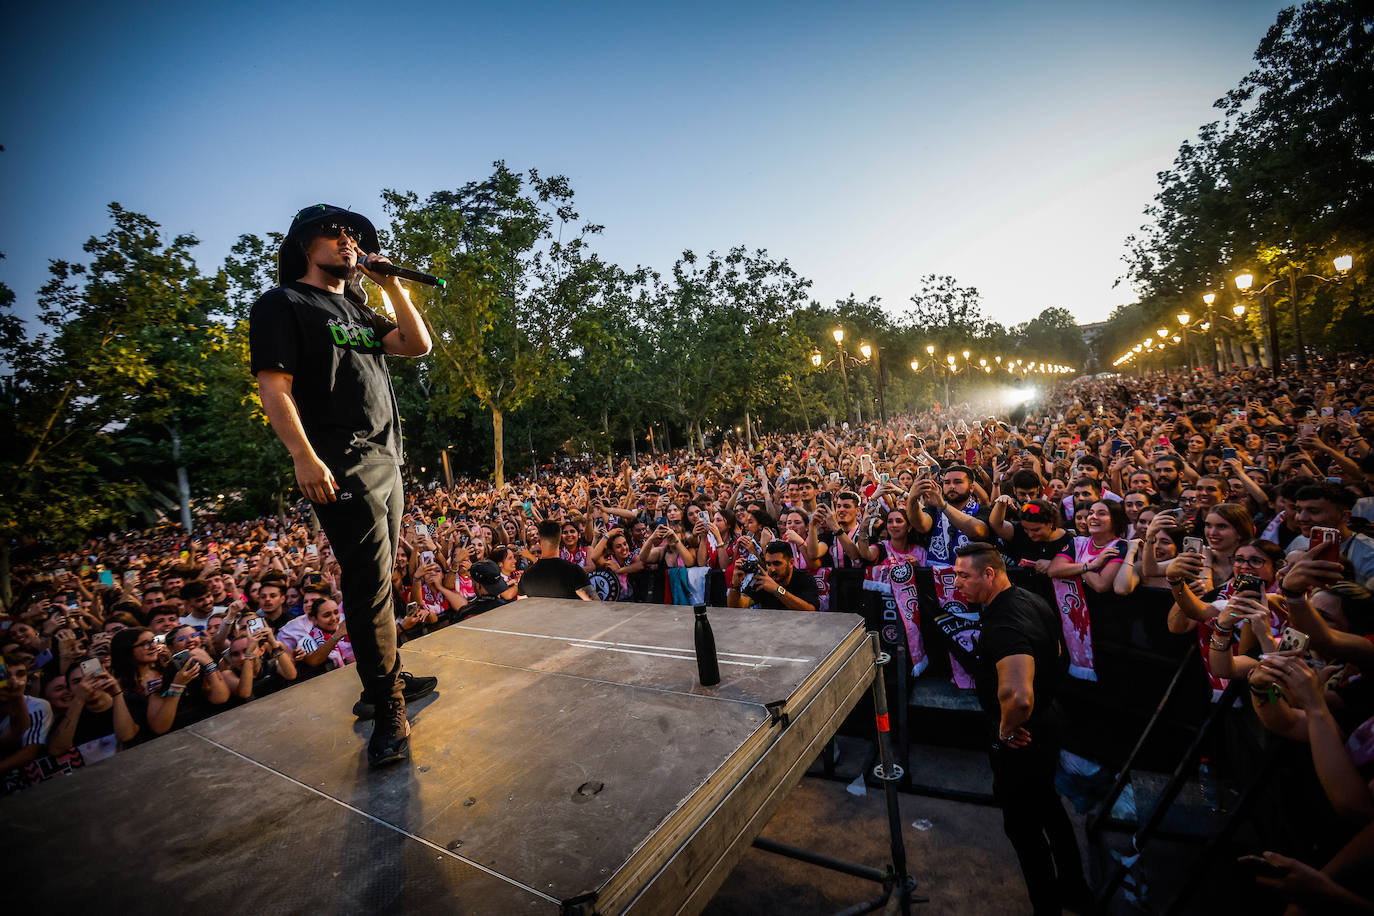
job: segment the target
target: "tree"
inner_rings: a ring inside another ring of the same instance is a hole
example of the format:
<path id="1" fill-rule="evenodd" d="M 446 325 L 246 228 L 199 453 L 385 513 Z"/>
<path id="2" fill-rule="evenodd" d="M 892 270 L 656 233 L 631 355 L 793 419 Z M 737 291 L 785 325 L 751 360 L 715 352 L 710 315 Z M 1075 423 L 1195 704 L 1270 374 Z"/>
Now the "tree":
<path id="1" fill-rule="evenodd" d="M 1045 309 L 1036 317 L 1015 327 L 1010 336 L 1014 339 L 1019 339 L 1018 354 L 1023 352 L 1030 358 L 1037 361 L 1055 362 L 1077 367 L 1085 364 L 1088 357 L 1088 348 L 1075 318 L 1067 309 L 1053 307 Z"/>
<path id="2" fill-rule="evenodd" d="M 445 288 L 417 290 L 412 294 L 432 328 L 435 350 L 431 362 L 437 408 L 456 416 L 466 395 L 473 394 L 492 415 L 495 483 L 504 485 L 504 417 L 561 377 L 577 324 L 603 291 L 608 267 L 588 250 L 586 239 L 601 227 L 582 222 L 573 205 L 573 191 L 564 177 L 543 178 L 532 168 L 525 177 L 498 161 L 491 176 L 455 190 L 431 193 L 423 202 L 412 192 L 384 191 L 384 205 L 392 221 L 389 241 L 396 257 L 449 280 Z"/>
<path id="3" fill-rule="evenodd" d="M 1256 68 L 1215 105 L 1223 119 L 1202 126 L 1196 139 L 1183 143 L 1171 169 L 1159 174 L 1160 190 L 1145 214 L 1151 221 L 1128 240 L 1128 274 L 1141 292 L 1136 324 L 1126 338 L 1141 339 L 1149 328 L 1181 308 L 1197 314 L 1203 291 L 1220 293 L 1219 310 L 1236 301 L 1227 281 L 1244 270 L 1264 274 L 1258 285 L 1289 270 L 1329 272 L 1332 254 L 1369 252 L 1374 211 L 1374 10 L 1366 2 L 1312 2 L 1282 10 L 1256 49 Z M 1352 291 L 1368 276 L 1368 257 L 1358 258 L 1353 282 L 1342 291 L 1323 286 L 1303 288 L 1295 298 L 1282 283 L 1270 303 L 1289 300 L 1294 327 L 1280 329 L 1278 344 L 1281 352 L 1296 344 L 1300 326 L 1333 349 L 1350 345 L 1351 338 L 1336 328 L 1358 328 L 1368 309 Z M 1117 354 L 1103 353 L 1108 363 Z"/>
<path id="4" fill-rule="evenodd" d="M 757 382 L 790 374 L 805 363 L 812 344 L 792 332 L 794 311 L 806 303 L 810 281 L 797 274 L 786 261 L 773 259 L 764 249 L 751 252 L 739 246 L 722 255 L 712 251 L 703 258 L 688 249 L 674 264 L 672 275 L 663 292 L 665 301 L 652 312 L 650 329 L 662 355 L 655 392 L 669 415 L 684 425 L 697 444 L 703 440 L 708 419 L 729 422 L 750 419 L 758 407 L 776 404 L 780 394 Z"/>
<path id="5" fill-rule="evenodd" d="M 142 439 L 151 430 L 169 449 L 168 458 L 178 467 L 184 524 L 190 519 L 184 460 L 177 453 L 183 410 L 206 391 L 204 368 L 208 352 L 223 343 L 223 328 L 208 317 L 224 302 L 222 285 L 201 276 L 190 253 L 198 241 L 188 234 L 164 241 L 155 221 L 111 203 L 112 229 L 84 244 L 91 263 L 51 262 L 51 279 L 39 291 L 41 333 L 21 346 L 11 346 L 11 412 L 4 449 L 5 494 L 0 509 L 0 538 L 71 544 L 99 525 L 124 520 L 131 500 L 157 486 L 134 469 L 134 456 L 146 463 L 157 443 L 131 441 L 132 455 L 121 447 L 121 439 Z"/>

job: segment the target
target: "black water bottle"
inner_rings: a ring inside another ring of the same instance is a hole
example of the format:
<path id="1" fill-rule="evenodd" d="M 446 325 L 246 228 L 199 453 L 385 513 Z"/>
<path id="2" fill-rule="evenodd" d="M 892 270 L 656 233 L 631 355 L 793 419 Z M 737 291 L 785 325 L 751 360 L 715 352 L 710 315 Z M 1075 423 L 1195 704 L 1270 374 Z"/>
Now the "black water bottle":
<path id="1" fill-rule="evenodd" d="M 706 615 L 706 604 L 699 604 L 694 607 L 695 617 L 694 639 L 700 682 L 703 686 L 712 686 L 720 683 L 720 678 L 715 641 L 711 627 Z"/>

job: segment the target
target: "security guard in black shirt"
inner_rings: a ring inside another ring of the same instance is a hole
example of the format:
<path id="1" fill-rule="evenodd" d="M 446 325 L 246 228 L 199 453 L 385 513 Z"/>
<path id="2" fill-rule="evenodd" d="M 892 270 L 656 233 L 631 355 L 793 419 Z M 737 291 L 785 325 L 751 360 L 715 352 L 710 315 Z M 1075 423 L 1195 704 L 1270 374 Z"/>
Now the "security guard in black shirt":
<path id="1" fill-rule="evenodd" d="M 967 668 L 974 677 L 979 701 L 997 735 L 990 752 L 995 797 L 1003 810 L 1004 829 L 1016 852 L 1035 914 L 1060 912 L 1066 905 L 1078 911 L 1091 904 L 1092 895 L 1085 881 L 1076 835 L 1053 783 L 1059 754 L 1058 710 L 1054 700 L 1067 674 L 1068 659 L 1058 615 L 1041 597 L 1009 583 L 1002 555 L 992 545 L 974 542 L 956 550 L 955 581 L 966 600 L 983 605 L 977 655 Z"/>

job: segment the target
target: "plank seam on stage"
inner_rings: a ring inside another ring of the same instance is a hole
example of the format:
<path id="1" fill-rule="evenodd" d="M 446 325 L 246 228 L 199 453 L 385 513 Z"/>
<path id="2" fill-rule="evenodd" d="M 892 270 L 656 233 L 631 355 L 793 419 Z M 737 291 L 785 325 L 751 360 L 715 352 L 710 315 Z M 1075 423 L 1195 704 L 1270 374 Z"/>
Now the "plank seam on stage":
<path id="1" fill-rule="evenodd" d="M 400 834 L 440 853 L 550 902 L 561 906 L 562 901 L 499 872 L 455 853 L 435 843 L 319 790 L 219 742 L 193 731 L 187 731 L 195 737 L 269 772 L 315 795 L 333 803 L 377 824 Z"/>
<path id="2" fill-rule="evenodd" d="M 509 664 L 451 654 L 447 652 L 424 649 L 415 644 L 407 647 L 411 652 L 449 658 L 474 664 L 526 672 L 553 677 L 564 677 L 596 684 L 602 684 L 617 687 L 625 687 L 681 696 L 706 699 L 766 709 L 766 703 L 748 698 L 721 696 L 715 694 L 699 693 L 639 683 L 632 684 L 621 681 L 610 680 L 572 673 L 567 671 L 532 668 L 527 665 Z"/>
<path id="3" fill-rule="evenodd" d="M 562 641 L 580 647 L 606 649 L 617 647 L 643 649 L 656 649 L 673 652 L 693 652 L 694 648 L 619 642 L 588 637 L 575 637 L 504 630 L 487 627 L 466 626 L 459 624 L 453 628 L 482 633 L 490 633 Z M 814 657 L 795 658 L 791 657 L 759 655 L 718 650 L 718 656 L 730 656 L 757 659 L 761 661 L 777 661 L 797 663 L 816 662 Z M 736 662 L 730 664 L 744 664 L 754 668 L 762 666 Z M 685 657 L 694 660 L 694 655 Z M 601 631 L 607 633 L 610 629 Z"/>

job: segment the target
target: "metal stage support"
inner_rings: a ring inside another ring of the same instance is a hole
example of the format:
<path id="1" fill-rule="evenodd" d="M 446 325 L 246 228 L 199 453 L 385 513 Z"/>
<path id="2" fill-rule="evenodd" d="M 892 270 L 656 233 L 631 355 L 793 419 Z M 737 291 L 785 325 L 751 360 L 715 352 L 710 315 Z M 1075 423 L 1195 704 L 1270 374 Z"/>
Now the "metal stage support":
<path id="1" fill-rule="evenodd" d="M 1159 834 L 1160 825 L 1192 773 L 1204 743 L 1246 688 L 1248 680 L 1232 679 L 1174 770 L 1150 813 L 1132 836 L 1132 847 L 1136 853 L 1141 853 L 1153 837 Z M 1096 909 L 1103 912 L 1130 869 L 1125 863 L 1118 862 L 1096 897 Z M 1221 830 L 1208 844 L 1198 866 L 1206 866 L 1220 849 L 1220 844 L 1234 829 L 1238 816 L 1244 813 L 1239 807 L 1233 810 Z M 1244 790 L 1243 797 L 1247 807 L 1262 782 L 1272 769 L 1274 759 L 1272 754 L 1267 757 L 1259 775 Z M 1125 780 L 1118 776 L 1115 792 L 1105 800 L 1096 820 L 1090 822 L 1089 840 L 1093 840 L 1101 824 L 1101 811 L 1109 811 Z M 1181 906 L 1185 901 L 1182 895 L 1173 901 L 1172 906 Z M 1196 888 L 1196 882 L 1192 880 L 1184 890 L 1189 893 Z M 1137 753 L 1147 737 L 1143 735 L 1136 748 Z M 1166 693 L 1165 703 L 1172 692 L 1172 684 L 1170 693 Z M 1127 778 L 1130 771 L 1122 769 Z"/>
<path id="2" fill-rule="evenodd" d="M 872 773 L 883 785 L 887 812 L 892 860 L 887 870 L 880 870 L 758 837 L 752 844 L 756 848 L 881 884 L 884 892 L 880 897 L 841 911 L 836 916 L 873 912 L 886 906 L 895 890 L 899 895 L 898 900 L 902 916 L 910 916 L 912 902 L 928 902 L 927 898 L 913 896 L 917 881 L 908 873 L 897 785 L 905 778 L 907 770 L 893 758 L 889 712 L 886 695 L 884 669 L 893 657 L 880 649 L 878 632 L 869 631 L 875 657 L 872 690 L 875 713 L 875 737 L 879 760 Z M 825 757 L 833 774 L 832 739 L 826 746 Z M 899 665 L 897 679 L 899 687 L 905 682 Z M 905 716 L 899 706 L 898 721 L 903 724 Z"/>

